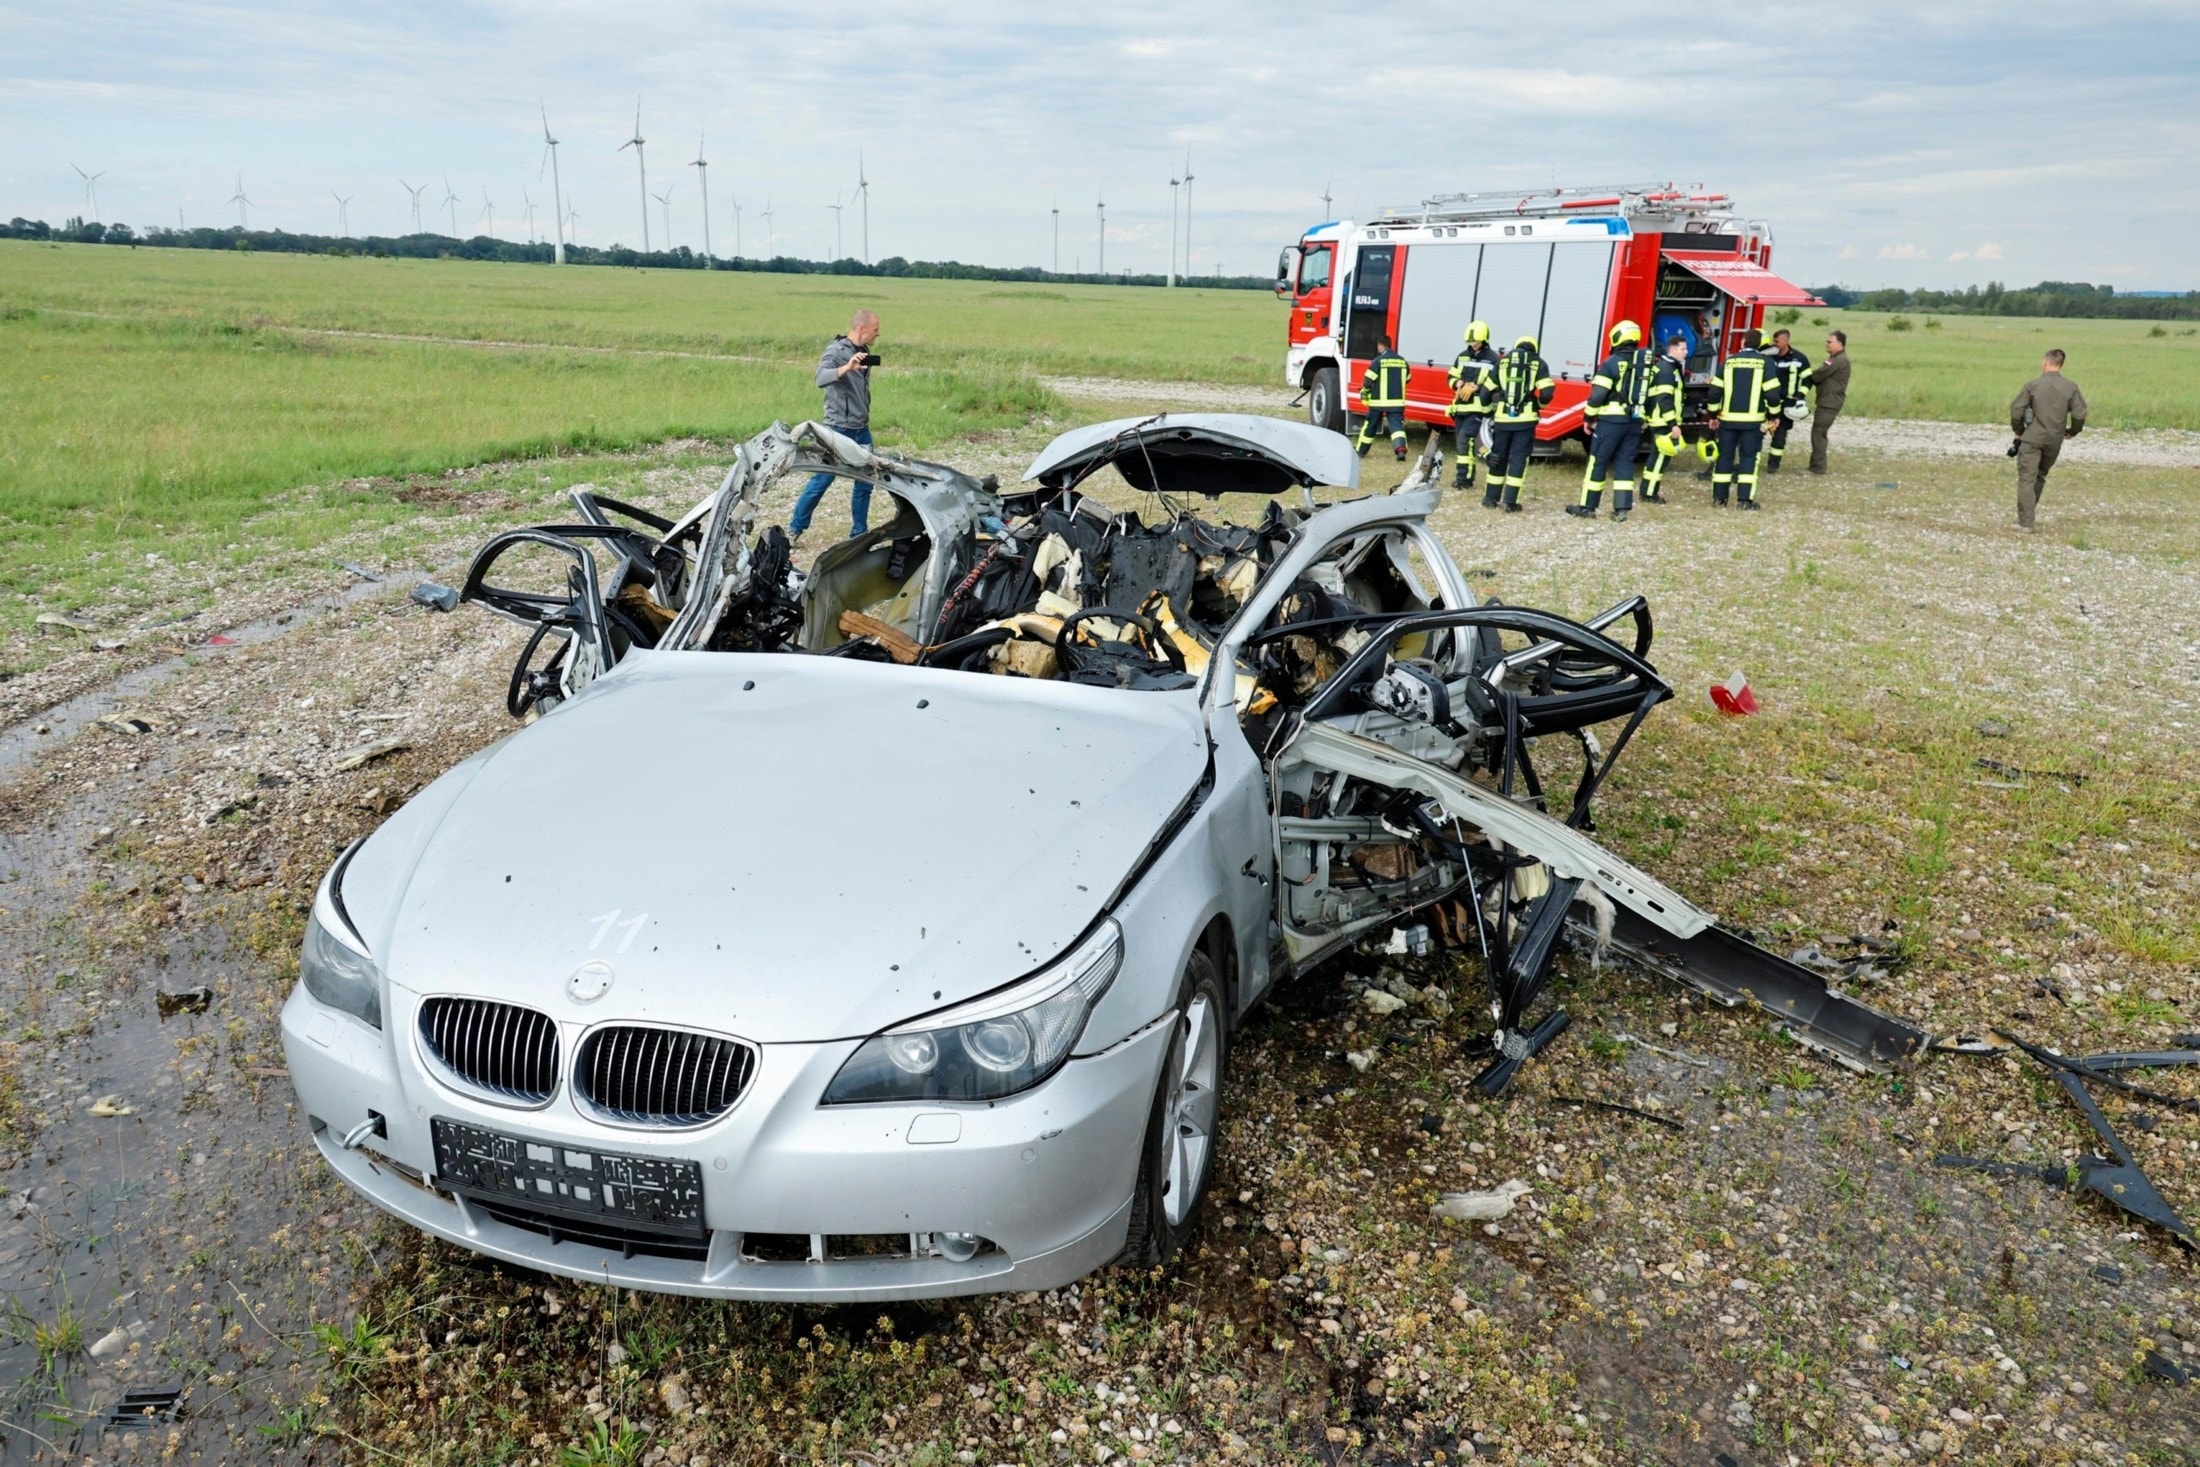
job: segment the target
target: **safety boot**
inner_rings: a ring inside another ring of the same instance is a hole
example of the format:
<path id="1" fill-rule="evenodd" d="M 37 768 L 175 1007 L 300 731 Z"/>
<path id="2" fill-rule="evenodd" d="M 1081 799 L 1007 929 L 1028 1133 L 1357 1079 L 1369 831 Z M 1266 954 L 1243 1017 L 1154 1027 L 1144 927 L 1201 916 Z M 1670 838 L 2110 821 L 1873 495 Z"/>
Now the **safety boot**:
<path id="1" fill-rule="evenodd" d="M 1623 522 L 1630 516 L 1635 495 L 1631 489 L 1616 489 L 1614 493 L 1614 505 L 1613 518 L 1615 522 Z"/>
<path id="2" fill-rule="evenodd" d="M 1399 462 L 1405 462 L 1408 457 L 1408 448 L 1403 440 L 1394 440 L 1393 444 L 1394 458 Z"/>

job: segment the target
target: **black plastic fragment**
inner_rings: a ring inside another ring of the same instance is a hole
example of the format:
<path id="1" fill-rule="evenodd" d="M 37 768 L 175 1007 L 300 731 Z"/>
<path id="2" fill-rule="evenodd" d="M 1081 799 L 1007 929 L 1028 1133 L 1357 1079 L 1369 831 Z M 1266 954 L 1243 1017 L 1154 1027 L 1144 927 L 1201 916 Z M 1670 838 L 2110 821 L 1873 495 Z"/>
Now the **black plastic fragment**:
<path id="1" fill-rule="evenodd" d="M 1583 1108 L 1597 1109 L 1630 1116 L 1679 1132 L 1685 1132 L 1686 1126 L 1677 1119 L 1621 1103 L 1554 1093 L 1549 1097 L 1555 1102 Z"/>
<path id="2" fill-rule="evenodd" d="M 2200 1368 L 2181 1366 L 2156 1350 L 2148 1350 L 2144 1360 L 2144 1368 L 2147 1375 L 2171 1384 L 2187 1384 L 2200 1382 Z"/>
<path id="3" fill-rule="evenodd" d="M 2111 1156 L 2084 1156 L 2077 1161 L 2081 1184 L 2130 1214 L 2170 1232 L 2188 1248 L 2200 1252 L 2200 1241 L 2140 1170 L 2133 1155 L 2116 1134 L 2078 1073 L 2062 1068 L 2054 1075 L 2085 1115 Z"/>
<path id="4" fill-rule="evenodd" d="M 459 591 L 432 581 L 423 581 L 413 586 L 408 597 L 415 603 L 435 611 L 446 612 L 455 611 L 460 602 Z"/>

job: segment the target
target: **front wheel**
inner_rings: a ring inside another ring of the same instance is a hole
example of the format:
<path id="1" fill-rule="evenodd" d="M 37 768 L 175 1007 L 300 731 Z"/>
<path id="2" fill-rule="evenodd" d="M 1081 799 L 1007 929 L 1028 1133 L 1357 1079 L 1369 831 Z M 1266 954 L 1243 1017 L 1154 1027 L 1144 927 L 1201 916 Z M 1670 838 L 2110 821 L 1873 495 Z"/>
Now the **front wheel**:
<path id="1" fill-rule="evenodd" d="M 1337 371 L 1329 366 L 1315 369 L 1309 380 L 1307 399 L 1308 419 L 1314 426 L 1342 433 L 1346 426 L 1346 417 L 1343 411 Z"/>
<path id="2" fill-rule="evenodd" d="M 1188 961 L 1175 1008 L 1175 1021 L 1140 1160 L 1129 1232 L 1120 1262 L 1134 1269 L 1165 1267 L 1175 1259 L 1192 1232 L 1211 1174 L 1228 1045 L 1228 1016 L 1223 986 L 1213 961 L 1201 950 Z"/>

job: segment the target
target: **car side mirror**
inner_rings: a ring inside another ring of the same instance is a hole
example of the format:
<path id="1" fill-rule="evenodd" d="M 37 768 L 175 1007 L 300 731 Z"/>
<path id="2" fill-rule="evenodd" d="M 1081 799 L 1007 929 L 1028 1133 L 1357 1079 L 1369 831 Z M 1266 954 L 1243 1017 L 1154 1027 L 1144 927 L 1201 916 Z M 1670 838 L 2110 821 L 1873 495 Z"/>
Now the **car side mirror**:
<path id="1" fill-rule="evenodd" d="M 1279 257 L 1274 292 L 1280 299 L 1292 296 L 1300 252 L 1296 246 L 1284 248 Z"/>

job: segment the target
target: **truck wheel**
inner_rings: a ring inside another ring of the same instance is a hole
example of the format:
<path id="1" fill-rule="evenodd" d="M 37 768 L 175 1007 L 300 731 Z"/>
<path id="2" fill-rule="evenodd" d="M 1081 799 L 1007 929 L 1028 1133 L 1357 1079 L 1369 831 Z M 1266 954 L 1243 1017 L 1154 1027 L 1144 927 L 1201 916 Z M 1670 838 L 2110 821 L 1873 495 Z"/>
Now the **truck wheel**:
<path id="1" fill-rule="evenodd" d="M 1310 377 L 1307 396 L 1308 419 L 1314 426 L 1342 433 L 1346 426 L 1346 416 L 1343 410 L 1337 372 L 1334 368 L 1324 367 L 1315 370 Z"/>
<path id="2" fill-rule="evenodd" d="M 1229 1038 L 1225 991 L 1214 963 L 1204 951 L 1195 951 L 1187 964 L 1175 1009 L 1176 1021 L 1149 1121 L 1134 1193 L 1129 1233 L 1119 1263 L 1136 1271 L 1170 1265 L 1192 1233 L 1212 1172 Z"/>

